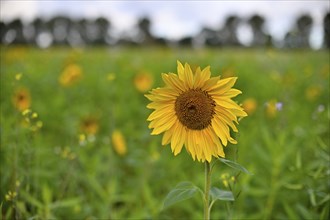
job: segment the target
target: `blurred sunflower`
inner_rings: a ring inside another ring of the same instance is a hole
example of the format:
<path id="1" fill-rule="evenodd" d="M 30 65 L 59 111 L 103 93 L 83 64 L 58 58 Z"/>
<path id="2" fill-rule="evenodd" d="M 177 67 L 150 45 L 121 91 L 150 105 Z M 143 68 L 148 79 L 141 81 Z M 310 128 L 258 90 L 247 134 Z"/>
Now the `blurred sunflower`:
<path id="1" fill-rule="evenodd" d="M 113 147 L 116 153 L 121 156 L 125 155 L 127 152 L 126 142 L 122 133 L 118 130 L 114 130 L 112 134 L 112 141 Z"/>
<path id="2" fill-rule="evenodd" d="M 242 104 L 242 106 L 245 112 L 249 114 L 249 115 L 254 113 L 257 107 L 257 101 L 253 98 L 247 98 L 249 99 L 245 99 Z"/>
<path id="3" fill-rule="evenodd" d="M 210 78 L 211 74 L 209 66 L 202 70 L 198 66 L 194 75 L 187 62 L 184 67 L 178 60 L 177 65 L 178 75 L 171 73 L 167 74 L 163 73 L 162 78 L 166 85 L 162 88 L 153 89 L 148 95 L 144 95 L 152 102 L 146 107 L 154 110 L 146 120 L 151 121 L 148 128 L 153 128 L 152 135 L 157 135 L 164 132 L 162 140 L 162 146 L 171 143 L 172 152 L 176 155 L 181 152 L 183 145 L 193 158 L 203 162 L 207 160 L 209 163 L 213 157 L 225 157 L 222 145 L 226 146 L 228 142 L 235 144 L 237 143 L 230 135 L 230 128 L 236 132 L 238 131 L 234 123 L 238 124 L 237 117 L 243 117 L 247 116 L 243 109 L 231 99 L 242 92 L 232 88 L 238 78 L 233 77 L 220 80 L 220 76 Z"/>
<path id="4" fill-rule="evenodd" d="M 13 96 L 12 99 L 14 105 L 19 111 L 23 111 L 29 108 L 31 104 L 31 98 L 30 93 L 28 89 L 21 87 L 23 88 L 19 88 L 15 91 Z"/>
<path id="5" fill-rule="evenodd" d="M 149 90 L 152 87 L 153 83 L 153 78 L 151 74 L 147 72 L 141 72 L 137 74 L 134 79 L 134 84 L 137 90 L 141 92 L 145 92 Z"/>
<path id="6" fill-rule="evenodd" d="M 65 68 L 59 77 L 59 83 L 63 86 L 67 87 L 72 85 L 81 79 L 82 75 L 82 71 L 81 67 L 75 64 L 71 64 Z"/>
<path id="7" fill-rule="evenodd" d="M 94 117 L 90 116 L 83 119 L 82 120 L 80 126 L 81 130 L 88 135 L 94 135 L 98 132 L 99 128 L 99 124 L 97 119 Z"/>
<path id="8" fill-rule="evenodd" d="M 306 99 L 310 101 L 314 101 L 316 99 L 321 95 L 322 91 L 322 87 L 318 85 L 312 85 L 308 87 L 305 91 L 305 95 Z"/>

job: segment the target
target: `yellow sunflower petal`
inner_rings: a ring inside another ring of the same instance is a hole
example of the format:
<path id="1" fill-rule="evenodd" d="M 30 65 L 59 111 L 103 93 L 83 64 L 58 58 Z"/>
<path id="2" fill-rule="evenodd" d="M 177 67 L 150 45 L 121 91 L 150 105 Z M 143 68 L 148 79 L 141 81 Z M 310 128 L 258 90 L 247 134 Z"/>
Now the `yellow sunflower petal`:
<path id="1" fill-rule="evenodd" d="M 169 144 L 173 133 L 173 129 L 168 129 L 170 130 L 165 131 L 162 139 L 162 145 L 166 145 Z"/>
<path id="2" fill-rule="evenodd" d="M 185 81 L 186 79 L 186 84 L 188 88 L 193 88 L 193 84 L 194 78 L 190 65 L 186 63 L 184 69 L 185 77 L 186 77 Z"/>
<path id="3" fill-rule="evenodd" d="M 201 135 L 202 133 L 201 137 L 202 143 L 203 146 L 205 159 L 209 162 L 211 161 L 212 155 L 212 149 L 211 149 L 213 144 L 208 141 L 211 141 L 207 138 L 206 129 L 202 129 L 204 130 L 201 130 Z"/>
<path id="4" fill-rule="evenodd" d="M 172 113 L 170 114 L 169 114 L 161 118 L 158 118 L 150 122 L 149 127 L 150 128 L 154 128 L 162 126 L 165 124 L 169 124 L 174 122 L 173 121 L 177 120 L 176 116 Z"/>
<path id="5" fill-rule="evenodd" d="M 209 90 L 209 89 L 215 85 L 216 85 L 220 78 L 219 76 L 215 77 L 212 77 L 205 82 L 201 89 L 205 91 Z"/>
<path id="6" fill-rule="evenodd" d="M 181 125 L 179 121 L 176 121 L 176 124 L 174 128 L 175 129 L 172 136 L 171 142 L 171 146 L 172 152 L 175 152 L 175 149 L 178 148 L 181 150 L 184 140 L 185 139 L 181 138 L 181 135 L 183 135 L 183 129 L 184 129 L 182 125 Z"/>
<path id="7" fill-rule="evenodd" d="M 185 72 L 184 67 L 180 61 L 177 61 L 177 72 L 180 80 L 181 79 L 183 81 L 185 81 Z"/>
<path id="8" fill-rule="evenodd" d="M 180 127 L 180 142 L 176 146 L 173 153 L 174 153 L 175 157 L 178 153 L 180 153 L 184 144 L 186 137 L 186 132 L 185 127 L 181 126 Z"/>
<path id="9" fill-rule="evenodd" d="M 217 94 L 219 95 L 222 94 L 230 89 L 235 83 L 237 79 L 237 77 L 229 77 L 231 78 L 226 78 L 218 81 L 217 84 L 210 88 L 209 88 L 208 92 L 210 95 Z"/>
<path id="10" fill-rule="evenodd" d="M 225 97 L 232 98 L 237 96 L 238 95 L 243 93 L 239 90 L 235 89 L 231 89 L 229 90 L 222 95 Z"/>
<path id="11" fill-rule="evenodd" d="M 155 110 L 155 111 L 151 113 L 147 119 L 147 121 L 151 121 L 157 118 L 166 116 L 167 115 L 172 113 L 174 108 L 174 105 L 164 105 L 165 107 L 160 108 Z"/>
<path id="12" fill-rule="evenodd" d="M 194 161 L 196 157 L 196 150 L 195 150 L 196 148 L 195 143 L 193 137 L 193 131 L 188 129 L 187 131 L 186 138 L 186 143 L 185 145 L 187 150 L 191 155 L 193 159 Z"/>
<path id="13" fill-rule="evenodd" d="M 178 92 L 179 92 L 179 93 L 183 91 L 183 87 L 181 86 L 180 88 L 180 84 L 178 84 L 176 80 L 172 79 L 175 77 L 173 75 L 169 75 L 169 74 L 162 73 L 162 78 L 166 85 Z"/>
<path id="14" fill-rule="evenodd" d="M 212 127 L 217 136 L 221 139 L 222 144 L 225 146 L 227 145 L 227 141 L 226 128 L 225 130 L 220 122 L 219 124 L 219 121 L 215 119 L 213 119 L 211 123 L 212 123 Z"/>
<path id="15" fill-rule="evenodd" d="M 219 114 L 219 115 L 214 116 L 218 118 L 217 119 L 221 121 L 225 124 L 226 124 L 232 128 L 234 132 L 238 132 L 237 128 L 233 122 L 233 121 L 229 119 L 226 115 Z"/>
<path id="16" fill-rule="evenodd" d="M 210 66 L 208 66 L 204 68 L 201 73 L 201 82 L 199 83 L 203 84 L 209 79 L 210 79 L 211 74 L 210 70 Z"/>
<path id="17" fill-rule="evenodd" d="M 202 73 L 200 67 L 198 67 L 195 72 L 194 79 L 193 87 L 194 89 L 199 88 L 199 85 L 203 83 L 201 83 L 202 77 Z"/>

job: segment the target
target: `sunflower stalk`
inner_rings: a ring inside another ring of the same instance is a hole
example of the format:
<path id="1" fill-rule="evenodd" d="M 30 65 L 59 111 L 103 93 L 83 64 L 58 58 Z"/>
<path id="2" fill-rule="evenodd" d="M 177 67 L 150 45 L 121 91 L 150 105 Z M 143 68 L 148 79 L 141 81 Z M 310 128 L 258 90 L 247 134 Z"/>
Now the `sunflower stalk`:
<path id="1" fill-rule="evenodd" d="M 211 170 L 210 163 L 207 161 L 205 161 L 205 183 L 204 200 L 204 220 L 209 220 L 210 218 L 210 208 L 211 210 L 210 203 L 210 196 L 211 178 Z"/>

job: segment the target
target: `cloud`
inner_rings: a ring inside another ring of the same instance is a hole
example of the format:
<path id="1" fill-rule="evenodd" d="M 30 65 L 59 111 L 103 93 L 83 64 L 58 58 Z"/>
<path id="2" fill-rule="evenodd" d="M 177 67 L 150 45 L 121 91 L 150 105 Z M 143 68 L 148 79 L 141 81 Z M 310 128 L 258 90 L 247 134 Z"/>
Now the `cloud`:
<path id="1" fill-rule="evenodd" d="M 38 5 L 38 1 L 16 1 L 2 0 L 0 3 L 0 19 L 3 21 L 7 22 L 14 19 L 19 18 L 20 18 L 26 21 L 30 21 L 36 17 L 39 11 Z"/>

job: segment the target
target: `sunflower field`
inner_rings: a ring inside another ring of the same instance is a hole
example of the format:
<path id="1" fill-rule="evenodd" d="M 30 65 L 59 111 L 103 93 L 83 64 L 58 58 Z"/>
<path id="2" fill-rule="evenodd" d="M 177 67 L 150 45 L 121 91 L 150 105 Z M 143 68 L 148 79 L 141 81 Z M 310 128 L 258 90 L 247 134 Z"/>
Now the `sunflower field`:
<path id="1" fill-rule="evenodd" d="M 178 201 L 169 206 L 164 206 L 165 197 L 177 184 L 188 181 L 203 189 L 204 184 L 204 164 L 193 159 L 185 149 L 175 157 L 169 146 L 162 146 L 162 135 L 151 135 L 147 119 L 152 111 L 146 107 L 150 102 L 145 96 L 151 89 L 164 86 L 161 73 L 177 72 L 177 61 L 190 64 L 193 70 L 210 66 L 212 76 L 220 75 L 222 79 L 234 76 L 239 77 L 234 87 L 243 92 L 235 99 L 249 115 L 239 120 L 238 133 L 231 133 L 238 144 L 229 144 L 224 149 L 227 159 L 245 167 L 248 172 L 228 166 L 224 163 L 217 163 L 212 173 L 212 184 L 234 196 L 232 200 L 222 199 L 213 204 L 211 219 L 329 219 L 330 205 L 330 167 L 329 130 L 330 114 L 329 91 L 329 51 L 223 48 L 225 49 L 131 48 L 76 48 L 57 47 L 46 49 L 27 47 L 1 46 L 1 61 L 0 78 L 1 82 L 0 161 L 0 219 L 203 219 L 203 209 L 202 198 L 196 193 L 186 200 Z"/>

